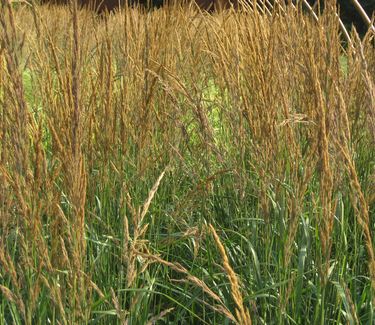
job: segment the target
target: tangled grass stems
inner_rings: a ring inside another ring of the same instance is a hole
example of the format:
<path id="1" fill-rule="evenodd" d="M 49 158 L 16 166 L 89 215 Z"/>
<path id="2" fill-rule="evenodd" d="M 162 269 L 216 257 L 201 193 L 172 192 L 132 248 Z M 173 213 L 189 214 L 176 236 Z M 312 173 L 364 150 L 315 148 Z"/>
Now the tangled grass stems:
<path id="1" fill-rule="evenodd" d="M 316 19 L 304 13 L 300 7 L 274 10 L 251 7 L 239 12 L 228 10 L 209 15 L 191 7 L 172 6 L 149 12 L 128 8 L 102 19 L 89 12 L 76 9 L 74 1 L 67 7 L 10 5 L 2 0 L 0 16 L 0 324 L 81 323 L 223 323 L 374 323 L 374 242 L 374 91 L 375 57 L 371 30 L 361 41 L 353 31 L 350 46 L 343 48 L 335 5 L 330 6 Z"/>

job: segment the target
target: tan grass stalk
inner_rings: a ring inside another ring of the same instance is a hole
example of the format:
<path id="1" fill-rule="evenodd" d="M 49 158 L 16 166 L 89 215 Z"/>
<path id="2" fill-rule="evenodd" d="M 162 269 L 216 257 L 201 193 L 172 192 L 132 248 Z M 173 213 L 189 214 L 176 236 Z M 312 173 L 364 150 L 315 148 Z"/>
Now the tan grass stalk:
<path id="1" fill-rule="evenodd" d="M 173 308 L 169 308 L 165 310 L 164 310 L 157 315 L 153 317 L 148 321 L 146 325 L 152 325 L 156 324 L 156 322 L 160 320 L 165 316 L 173 311 L 175 308 L 171 307 Z"/>
<path id="2" fill-rule="evenodd" d="M 252 324 L 250 315 L 248 309 L 244 305 L 239 282 L 238 277 L 230 265 L 225 249 L 218 236 L 214 227 L 210 223 L 209 227 L 212 234 L 214 238 L 219 251 L 222 258 L 222 263 L 225 270 L 229 279 L 230 285 L 231 283 L 232 295 L 233 299 L 237 306 L 236 313 L 236 319 L 238 324 L 245 325 L 250 325 Z"/>
<path id="3" fill-rule="evenodd" d="M 373 240 L 370 228 L 371 225 L 369 211 L 369 207 L 359 181 L 355 165 L 351 157 L 349 149 L 347 143 L 342 144 L 335 140 L 336 144 L 340 151 L 345 162 L 345 166 L 350 180 L 351 190 L 352 192 L 351 199 L 353 207 L 356 213 L 357 222 L 362 228 L 364 235 L 365 245 L 367 252 L 368 265 L 372 290 L 372 301 L 375 306 L 375 256 L 373 244 Z"/>
<path id="4" fill-rule="evenodd" d="M 7 299 L 11 302 L 16 304 L 23 318 L 26 320 L 26 311 L 25 306 L 21 297 L 15 294 L 8 288 L 2 285 L 0 285 L 0 290 L 1 292 L 5 297 Z"/>
<path id="5" fill-rule="evenodd" d="M 113 305 L 121 321 L 127 322 L 123 313 L 124 305 L 131 313 L 144 301 L 138 291 L 105 298 L 104 292 L 111 290 L 94 283 L 89 271 L 108 257 L 86 258 L 86 235 L 91 236 L 93 229 L 112 241 L 110 262 L 123 263 L 120 276 L 126 289 L 141 285 L 149 278 L 141 275 L 155 262 L 179 275 L 181 281 L 199 289 L 201 295 L 194 300 L 233 322 L 251 324 L 250 311 L 255 320 L 257 302 L 250 302 L 255 312 L 246 308 L 239 277 L 230 265 L 227 252 L 214 229 L 210 228 L 223 261 L 223 270 L 229 279 L 235 312 L 229 311 L 218 292 L 186 266 L 164 260 L 151 250 L 147 235 L 160 220 L 148 224 L 146 218 L 166 171 L 160 173 L 141 205 L 136 204 L 140 190 L 161 166 L 171 165 L 171 207 L 168 211 L 167 232 L 178 230 L 180 236 L 168 236 L 155 246 L 169 248 L 181 239 L 202 242 L 202 232 L 195 216 L 197 211 L 209 212 L 212 207 L 211 196 L 225 191 L 238 202 L 250 202 L 266 222 L 256 223 L 257 246 L 263 248 L 271 242 L 279 244 L 281 249 L 263 254 L 265 267 L 271 265 L 274 253 L 285 259 L 280 264 L 282 286 L 279 291 L 284 311 L 289 311 L 289 297 L 294 297 L 296 249 L 300 242 L 301 218 L 316 208 L 320 213 L 320 219 L 310 218 L 310 227 L 316 227 L 322 243 L 308 254 L 313 260 L 318 259 L 323 279 L 329 277 L 326 267 L 333 258 L 342 260 L 337 251 L 331 251 L 332 240 L 337 238 L 333 218 L 336 205 L 335 191 L 350 191 L 354 214 L 363 231 L 372 285 L 374 289 L 375 268 L 369 210 L 375 199 L 370 176 L 362 181 L 354 163 L 357 148 L 374 137 L 374 100 L 373 59 L 368 36 L 360 48 L 343 51 L 339 46 L 337 13 L 331 8 L 314 20 L 301 13 L 301 7 L 286 11 L 282 0 L 271 10 L 269 0 L 246 6 L 238 12 L 231 10 L 209 15 L 192 9 L 175 6 L 145 14 L 131 8 L 101 20 L 77 10 L 76 2 L 71 2 L 71 13 L 65 8 L 33 6 L 32 11 L 1 7 L 0 20 L 0 187 L 0 267 L 3 278 L 1 295 L 20 311 L 23 323 L 30 324 L 37 315 L 41 301 L 54 309 L 57 321 L 64 324 L 88 322 L 91 318 L 93 293 L 102 301 Z M 345 166 L 352 183 L 344 184 L 340 166 Z M 105 218 L 108 211 L 124 215 L 120 227 L 117 218 Z M 348 71 L 342 72 L 339 59 L 348 55 Z M 275 242 L 270 238 L 278 225 L 282 239 Z M 16 255 L 11 249 L 7 241 L 16 240 Z M 320 200 L 314 195 L 318 182 L 320 186 Z M 199 257 L 197 244 L 191 253 Z M 29 282 L 27 289 L 22 287 L 26 278 Z M 246 204 L 239 203 L 240 208 L 248 209 Z M 99 245 L 90 241 L 90 249 Z M 356 264 L 359 256 L 349 259 Z"/>
<path id="6" fill-rule="evenodd" d="M 132 205 L 129 193 L 126 193 L 127 206 L 133 215 L 133 236 L 131 239 L 129 232 L 129 226 L 127 218 L 125 216 L 123 225 L 124 235 L 124 243 L 123 245 L 124 249 L 122 259 L 125 263 L 127 267 L 126 280 L 127 278 L 127 286 L 131 287 L 134 281 L 139 274 L 136 266 L 137 250 L 144 251 L 142 250 L 147 250 L 147 241 L 143 239 L 148 227 L 148 224 L 143 224 L 143 220 L 149 209 L 151 203 L 168 168 L 166 167 L 156 181 L 149 192 L 148 196 L 142 206 L 137 209 Z M 143 273 L 147 267 L 148 263 L 145 263 L 139 273 Z"/>
<path id="7" fill-rule="evenodd" d="M 116 313 L 117 316 L 120 321 L 120 325 L 124 325 L 128 324 L 126 317 L 128 313 L 128 312 L 122 309 L 117 296 L 116 295 L 112 287 L 111 290 L 112 301 L 115 307 Z"/>
<path id="8" fill-rule="evenodd" d="M 144 253 L 140 251 L 136 251 L 136 254 L 145 258 L 153 262 L 154 263 L 158 263 L 162 265 L 166 266 L 176 272 L 186 275 L 186 278 L 181 280 L 172 280 L 175 282 L 182 282 L 191 283 L 195 285 L 200 288 L 219 305 L 211 305 L 207 303 L 206 305 L 213 309 L 218 311 L 230 319 L 230 320 L 235 321 L 236 319 L 224 304 L 222 300 L 214 291 L 209 288 L 205 282 L 198 278 L 190 274 L 187 269 L 178 263 L 174 263 L 167 261 L 163 259 L 157 255 L 153 255 L 148 253 Z"/>
<path id="9" fill-rule="evenodd" d="M 168 168 L 168 166 L 159 176 L 155 183 L 151 189 L 149 193 L 147 198 L 142 207 L 141 213 L 138 222 L 141 223 L 147 213 L 153 198 L 156 193 L 162 180 Z"/>
<path id="10" fill-rule="evenodd" d="M 367 87 L 366 89 L 370 100 L 370 104 L 368 110 L 368 117 L 370 121 L 369 126 L 370 124 L 370 130 L 372 134 L 372 140 L 375 145 L 375 78 L 369 71 L 369 69 L 367 61 L 365 56 L 363 44 L 360 41 L 358 44 L 359 50 L 359 54 L 361 58 L 361 62 L 363 67 L 362 71 L 363 77 Z"/>

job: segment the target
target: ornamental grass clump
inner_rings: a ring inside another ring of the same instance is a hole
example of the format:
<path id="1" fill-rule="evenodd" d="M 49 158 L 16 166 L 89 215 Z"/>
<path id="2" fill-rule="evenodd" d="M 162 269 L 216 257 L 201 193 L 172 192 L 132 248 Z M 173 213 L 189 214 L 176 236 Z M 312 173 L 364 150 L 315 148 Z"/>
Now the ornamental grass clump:
<path id="1" fill-rule="evenodd" d="M 231 9 L 209 14 L 191 6 L 172 5 L 151 11 L 128 7 L 104 17 L 79 9 L 74 1 L 65 7 L 12 4 L 3 0 L 0 9 L 0 324 L 79 324 L 83 323 L 114 324 L 184 323 L 189 324 L 330 323 L 369 324 L 374 323 L 375 275 L 374 239 L 375 193 L 375 122 L 375 64 L 374 35 L 371 30 L 360 40 L 354 29 L 350 34 L 342 29 L 334 3 L 314 15 L 298 6 L 267 8 L 260 2 L 237 11 Z"/>

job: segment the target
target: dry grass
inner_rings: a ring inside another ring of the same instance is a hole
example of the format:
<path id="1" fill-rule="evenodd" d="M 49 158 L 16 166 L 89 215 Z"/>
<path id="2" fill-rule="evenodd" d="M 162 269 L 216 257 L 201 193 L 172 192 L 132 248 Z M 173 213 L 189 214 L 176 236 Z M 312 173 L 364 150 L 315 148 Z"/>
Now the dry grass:
<path id="1" fill-rule="evenodd" d="M 2 0 L 0 18 L 0 312 L 0 324 L 87 323 L 143 324 L 167 321 L 178 323 L 224 323 L 225 319 L 242 324 L 278 322 L 283 323 L 372 323 L 375 300 L 374 215 L 375 145 L 375 62 L 374 37 L 371 32 L 361 41 L 353 32 L 350 47 L 345 48 L 340 37 L 340 27 L 334 7 L 328 8 L 317 20 L 295 8 L 280 9 L 266 14 L 251 8 L 241 14 L 230 10 L 209 16 L 192 8 L 170 7 L 146 13 L 131 8 L 102 20 L 89 12 L 78 11 L 74 4 L 70 8 L 11 6 Z M 207 235 L 207 223 L 214 238 L 213 242 Z"/>
<path id="2" fill-rule="evenodd" d="M 252 323 L 248 309 L 244 305 L 243 298 L 241 293 L 239 281 L 237 276 L 233 269 L 230 265 L 229 260 L 224 247 L 220 240 L 219 236 L 218 236 L 214 227 L 210 224 L 210 230 L 213 236 L 220 253 L 221 257 L 223 261 L 223 266 L 228 277 L 231 287 L 233 300 L 235 301 L 237 307 L 236 310 L 236 323 L 246 325 L 251 325 Z"/>

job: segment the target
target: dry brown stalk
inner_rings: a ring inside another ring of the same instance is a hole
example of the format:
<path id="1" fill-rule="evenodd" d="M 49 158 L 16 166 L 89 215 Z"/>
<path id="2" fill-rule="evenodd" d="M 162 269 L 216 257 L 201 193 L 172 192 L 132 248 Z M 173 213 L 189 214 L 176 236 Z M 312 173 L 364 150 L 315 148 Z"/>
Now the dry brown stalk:
<path id="1" fill-rule="evenodd" d="M 336 141 L 335 140 L 336 144 L 340 151 L 345 162 L 345 167 L 349 176 L 352 194 L 351 199 L 354 210 L 355 209 L 357 221 L 362 228 L 364 235 L 364 239 L 368 257 L 368 265 L 372 289 L 373 295 L 373 303 L 375 303 L 375 256 L 370 227 L 369 207 L 361 187 L 353 160 L 351 157 L 349 148 L 347 143 L 341 144 Z"/>
<path id="2" fill-rule="evenodd" d="M 153 325 L 159 320 L 160 320 L 166 315 L 174 310 L 174 308 L 169 308 L 165 310 L 164 310 L 157 315 L 153 317 L 148 321 L 146 325 Z"/>
<path id="3" fill-rule="evenodd" d="M 352 295 L 349 289 L 345 283 L 341 284 L 343 285 L 346 298 L 349 304 L 350 310 L 355 322 L 355 324 L 360 324 L 360 320 L 359 322 L 357 311 L 352 299 Z"/>
<path id="4" fill-rule="evenodd" d="M 332 210 L 333 179 L 330 164 L 330 157 L 328 145 L 329 131 L 326 121 L 330 118 L 326 116 L 328 108 L 324 102 L 318 77 L 316 69 L 315 69 L 313 78 L 314 78 L 315 83 L 314 87 L 317 95 L 317 105 L 319 112 L 319 128 L 320 132 L 319 137 L 319 142 L 320 168 L 321 168 L 320 175 L 321 179 L 320 180 L 320 199 L 322 207 L 322 215 L 320 233 L 321 238 L 323 261 L 325 268 L 322 272 L 323 279 L 323 283 L 326 284 L 328 279 L 327 277 L 329 266 L 329 262 L 331 247 L 331 234 L 333 226 L 334 214 Z"/>
<path id="5" fill-rule="evenodd" d="M 214 227 L 210 223 L 209 227 L 218 248 L 221 256 L 223 260 L 222 263 L 230 282 L 232 291 L 232 295 L 233 299 L 237 306 L 236 313 L 236 319 L 238 324 L 245 325 L 250 325 L 252 324 L 250 315 L 248 309 L 244 305 L 240 287 L 238 277 L 230 265 L 225 249 L 218 236 Z"/>
<path id="6" fill-rule="evenodd" d="M 126 316 L 128 313 L 128 312 L 122 309 L 119 302 L 118 298 L 115 293 L 112 287 L 111 290 L 112 301 L 115 307 L 116 313 L 121 325 L 125 325 L 129 323 L 128 322 L 126 318 Z"/>
<path id="7" fill-rule="evenodd" d="M 126 193 L 127 198 L 126 198 L 129 209 L 133 215 L 133 233 L 131 238 L 129 231 L 129 226 L 127 217 L 124 218 L 124 243 L 123 245 L 124 249 L 122 259 L 125 263 L 127 270 L 126 278 L 128 287 L 132 286 L 134 281 L 139 274 L 137 271 L 136 260 L 138 255 L 137 251 L 144 251 L 148 252 L 147 247 L 147 241 L 143 239 L 148 227 L 148 224 L 143 224 L 143 221 L 149 209 L 151 203 L 168 168 L 167 166 L 160 175 L 150 190 L 147 198 L 141 207 L 136 208 L 132 205 L 129 193 Z M 146 261 L 139 271 L 142 274 L 149 264 Z"/>
<path id="8" fill-rule="evenodd" d="M 110 262 L 121 264 L 121 284 L 128 288 L 144 285 L 142 273 L 154 271 L 149 264 L 157 263 L 180 275 L 180 281 L 198 288 L 202 295 L 195 302 L 234 322 L 250 325 L 258 301 L 250 302 L 254 309 L 246 309 L 239 276 L 230 265 L 227 252 L 214 228 L 210 228 L 223 261 L 223 270 L 228 276 L 236 312 L 231 314 L 218 291 L 201 278 L 194 276 L 187 266 L 165 260 L 153 252 L 152 247 L 170 247 L 182 240 L 192 240 L 191 254 L 199 260 L 199 247 L 205 243 L 197 211 L 210 216 L 213 195 L 227 193 L 247 212 L 249 202 L 265 221 L 253 226 L 262 252 L 278 227 L 281 263 L 285 272 L 280 290 L 281 305 L 287 312 L 293 292 L 302 217 L 319 231 L 321 244 L 307 253 L 319 265 L 322 282 L 327 283 L 330 262 L 342 253 L 331 249 L 338 237 L 334 220 L 338 192 L 350 191 L 354 214 L 362 230 L 367 253 L 368 273 L 375 291 L 375 268 L 370 210 L 375 200 L 372 183 L 375 177 L 364 175 L 356 160 L 363 152 L 361 146 L 374 140 L 374 58 L 370 32 L 363 41 L 353 39 L 351 47 L 344 51 L 340 48 L 339 27 L 335 7 L 311 20 L 297 8 L 287 9 L 280 0 L 278 7 L 271 9 L 271 1 L 262 1 L 244 8 L 243 12 L 225 11 L 210 16 L 192 9 L 175 6 L 146 14 L 129 8 L 104 20 L 77 10 L 77 2 L 73 0 L 70 9 L 34 6 L 31 11 L 14 9 L 2 0 L 0 23 L 0 249 L 1 295 L 18 309 L 25 324 L 31 324 L 39 311 L 41 298 L 54 310 L 57 322 L 65 324 L 90 321 L 93 295 L 114 306 L 121 322 L 127 321 L 124 305 L 130 314 L 142 302 L 140 293 L 121 295 L 112 290 L 112 299 L 105 299 L 104 293 L 110 290 L 95 282 L 97 266 L 85 255 L 96 250 L 110 254 Z M 150 243 L 154 222 L 148 224 L 147 215 L 167 169 L 157 177 L 143 202 L 139 194 L 162 166 L 170 166 L 168 201 L 166 234 L 156 243 Z M 109 237 L 114 246 L 87 242 L 86 236 Z M 273 250 L 262 256 L 264 266 L 273 265 Z M 171 310 L 166 309 L 150 321 L 163 317 Z M 345 290 L 353 315 L 356 308 Z M 350 185 L 340 169 L 343 165 L 346 169 Z M 104 262 L 98 252 L 95 264 Z M 176 229 L 181 236 L 167 236 Z M 338 61 L 344 58 L 348 67 Z"/>
<path id="9" fill-rule="evenodd" d="M 172 280 L 175 282 L 182 282 L 191 283 L 202 289 L 210 297 L 220 305 L 211 305 L 207 303 L 206 305 L 215 310 L 220 312 L 234 322 L 236 319 L 233 315 L 227 308 L 220 297 L 208 287 L 206 283 L 200 279 L 190 274 L 187 269 L 180 264 L 175 262 L 175 263 L 167 261 L 163 259 L 158 255 L 146 254 L 140 251 L 137 251 L 136 254 L 143 257 L 148 260 L 154 263 L 158 263 L 162 265 L 166 266 L 171 269 L 178 273 L 182 273 L 182 274 L 186 275 L 186 278 L 181 280 Z"/>
<path id="10" fill-rule="evenodd" d="M 366 88 L 370 100 L 370 104 L 368 110 L 368 115 L 370 120 L 370 124 L 369 124 L 371 129 L 372 135 L 373 144 L 375 144 L 375 83 L 374 78 L 369 71 L 368 64 L 365 56 L 363 43 L 359 42 L 358 44 L 361 61 L 363 67 L 362 71 L 363 77 L 367 86 Z"/>
<path id="11" fill-rule="evenodd" d="M 26 311 L 25 306 L 23 302 L 22 298 L 15 294 L 8 288 L 2 285 L 0 285 L 0 289 L 1 293 L 5 296 L 5 298 L 9 300 L 10 302 L 15 303 L 20 311 L 23 318 L 26 319 Z"/>

